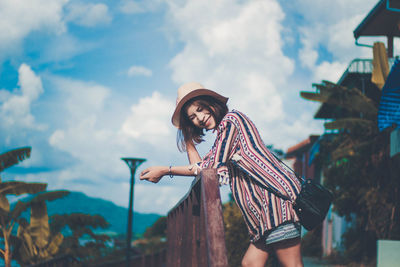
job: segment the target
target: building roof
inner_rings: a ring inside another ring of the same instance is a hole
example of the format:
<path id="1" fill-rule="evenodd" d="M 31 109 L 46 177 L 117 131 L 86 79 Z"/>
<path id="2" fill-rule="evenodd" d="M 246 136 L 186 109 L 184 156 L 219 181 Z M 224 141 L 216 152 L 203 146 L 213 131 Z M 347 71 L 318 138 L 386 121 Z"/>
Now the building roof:
<path id="1" fill-rule="evenodd" d="M 290 158 L 295 157 L 304 153 L 305 152 L 318 140 L 319 136 L 320 135 L 310 135 L 308 138 L 293 146 L 288 148 L 287 152 L 286 153 L 286 158 Z"/>
<path id="2" fill-rule="evenodd" d="M 396 0 L 380 0 L 364 19 L 353 32 L 354 36 L 356 40 L 361 36 L 389 36 L 400 37 L 400 1 Z"/>

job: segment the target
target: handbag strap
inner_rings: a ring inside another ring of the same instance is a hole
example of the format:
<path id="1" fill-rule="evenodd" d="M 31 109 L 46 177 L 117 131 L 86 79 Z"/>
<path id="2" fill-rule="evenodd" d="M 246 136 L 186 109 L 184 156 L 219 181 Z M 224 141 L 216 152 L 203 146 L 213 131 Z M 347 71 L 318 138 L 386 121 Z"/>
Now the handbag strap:
<path id="1" fill-rule="evenodd" d="M 290 170 L 291 170 L 296 177 L 296 178 L 300 180 L 300 182 L 304 183 L 306 180 L 302 177 L 298 175 L 295 171 L 286 164 L 278 157 L 273 153 L 271 151 L 271 153 L 276 159 Z"/>
<path id="2" fill-rule="evenodd" d="M 302 183 L 304 183 L 306 180 L 298 175 L 293 169 L 288 166 L 279 158 L 273 153 L 271 152 L 272 155 L 281 163 L 287 168 L 292 171 L 298 180 Z M 272 188 L 266 188 L 267 190 L 276 195 L 276 196 L 285 200 L 287 200 L 291 201 L 292 200 L 288 197 L 284 195 L 279 192 L 275 192 L 277 191 L 270 189 Z"/>

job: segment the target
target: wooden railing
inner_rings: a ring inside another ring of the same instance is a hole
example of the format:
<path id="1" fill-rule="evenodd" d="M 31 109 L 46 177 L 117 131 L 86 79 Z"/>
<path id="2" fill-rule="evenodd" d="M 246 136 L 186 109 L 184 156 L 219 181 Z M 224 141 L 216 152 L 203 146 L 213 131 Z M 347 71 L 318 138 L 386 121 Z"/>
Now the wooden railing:
<path id="1" fill-rule="evenodd" d="M 204 169 L 192 184 L 187 194 L 178 202 L 174 208 L 169 211 L 167 218 L 167 249 L 154 254 L 132 256 L 128 265 L 125 259 L 93 265 L 99 267 L 192 267 L 228 267 L 228 263 L 225 242 L 225 235 L 223 222 L 221 201 L 220 197 L 218 181 L 215 169 Z M 59 263 L 51 260 L 50 264 L 36 265 L 42 267 L 49 267 L 70 266 L 62 264 L 65 262 L 60 259 Z"/>
<path id="2" fill-rule="evenodd" d="M 227 267 L 228 263 L 225 242 L 225 235 L 223 223 L 222 210 L 218 181 L 215 169 L 204 169 L 192 184 L 188 192 L 169 212 L 167 216 L 167 249 L 151 255 L 144 255 L 132 257 L 130 266 L 139 267 Z M 115 262 L 110 265 L 103 266 L 124 266 L 122 262 L 117 263 Z"/>
<path id="3" fill-rule="evenodd" d="M 167 267 L 201 267 L 205 266 L 214 267 L 227 267 L 228 263 L 225 242 L 225 236 L 223 223 L 221 202 L 217 177 L 215 169 L 206 169 L 201 172 L 199 177 L 195 180 L 186 196 L 168 213 L 167 222 Z"/>

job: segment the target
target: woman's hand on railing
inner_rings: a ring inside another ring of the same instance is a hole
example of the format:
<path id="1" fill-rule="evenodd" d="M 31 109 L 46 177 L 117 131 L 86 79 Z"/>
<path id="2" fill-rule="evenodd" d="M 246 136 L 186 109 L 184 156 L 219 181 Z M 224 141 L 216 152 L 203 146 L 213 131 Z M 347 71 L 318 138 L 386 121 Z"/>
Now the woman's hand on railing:
<path id="1" fill-rule="evenodd" d="M 140 174 L 140 179 L 142 180 L 146 180 L 154 183 L 158 183 L 165 174 L 166 176 L 169 172 L 168 167 L 164 166 L 153 166 L 143 170 Z"/>

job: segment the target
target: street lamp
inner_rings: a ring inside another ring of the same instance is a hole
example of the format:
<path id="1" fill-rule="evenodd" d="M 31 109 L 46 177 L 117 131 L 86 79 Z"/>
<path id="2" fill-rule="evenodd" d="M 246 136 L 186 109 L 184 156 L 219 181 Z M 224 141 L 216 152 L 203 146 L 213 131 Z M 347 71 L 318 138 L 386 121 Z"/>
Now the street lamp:
<path id="1" fill-rule="evenodd" d="M 130 263 L 130 251 L 131 247 L 132 229 L 133 206 L 134 182 L 134 178 L 135 172 L 138 166 L 146 160 L 141 158 L 122 158 L 128 166 L 130 169 L 131 174 L 130 187 L 129 205 L 128 212 L 128 217 L 127 234 L 127 238 L 126 243 L 127 241 L 126 258 L 126 266 L 129 267 Z"/>

